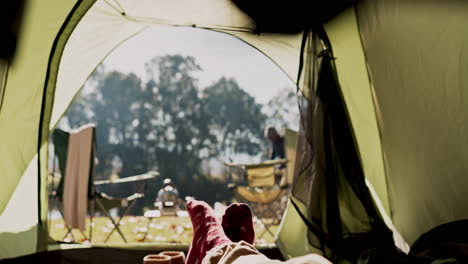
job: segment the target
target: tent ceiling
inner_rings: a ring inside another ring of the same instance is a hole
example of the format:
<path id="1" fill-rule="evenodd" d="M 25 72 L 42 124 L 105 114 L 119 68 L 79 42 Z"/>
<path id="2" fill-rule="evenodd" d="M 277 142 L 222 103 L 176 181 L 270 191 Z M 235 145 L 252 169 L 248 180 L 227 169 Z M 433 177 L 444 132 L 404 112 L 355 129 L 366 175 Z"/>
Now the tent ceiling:
<path id="1" fill-rule="evenodd" d="M 244 14 L 229 0 L 199 0 L 159 1 L 156 6 L 154 1 L 148 0 L 135 1 L 127 0 L 114 1 L 98 0 L 82 19 L 72 34 L 66 46 L 60 63 L 55 94 L 55 98 L 50 127 L 54 127 L 76 94 L 93 71 L 112 50 L 126 40 L 149 26 L 196 26 L 230 34 L 243 40 L 265 53 L 293 79 L 297 76 L 301 38 L 301 34 L 290 35 L 262 34 L 253 34 L 254 22 Z"/>
<path id="2" fill-rule="evenodd" d="M 416 0 L 362 0 L 358 6 L 357 17 L 365 53 L 355 52 L 349 47 L 359 47 L 359 42 L 351 33 L 340 29 L 350 26 L 338 20 L 329 24 L 330 39 L 336 42 L 337 59 L 348 57 L 337 62 L 338 70 L 356 67 L 357 79 L 347 72 L 338 74 L 343 84 L 343 92 L 357 138 L 367 176 L 374 185 L 379 185 L 377 192 L 384 197 L 388 187 L 388 204 L 395 224 L 409 242 L 414 241 L 419 235 L 440 224 L 468 217 L 468 205 L 465 201 L 468 187 L 467 167 L 465 161 L 468 157 L 468 139 L 467 106 L 468 95 L 465 91 L 468 73 L 468 31 L 466 26 L 468 3 L 461 1 L 425 2 L 424 6 Z M 150 26 L 196 26 L 230 34 L 247 42 L 267 55 L 293 79 L 297 76 L 301 35 L 253 34 L 254 22 L 228 0 L 183 0 L 173 1 L 133 0 L 97 0 L 92 7 L 82 18 L 69 38 L 59 65 L 50 128 L 54 127 L 88 77 L 106 56 L 122 42 Z M 37 175 L 37 164 L 33 158 L 37 151 L 38 126 L 48 60 L 54 40 L 73 3 L 53 0 L 46 3 L 29 1 L 25 23 L 14 64 L 9 65 L 7 82 L 0 117 L 2 136 L 0 140 L 0 154 L 4 154 L 0 160 L 0 171 L 5 174 L 0 200 L 0 213 L 13 206 L 8 203 L 20 179 Z M 365 83 L 365 63 L 352 63 L 365 57 L 372 84 L 370 88 Z M 381 152 L 384 156 L 387 187 L 379 175 L 383 174 Z M 34 214 L 21 229 L 34 224 L 37 218 Z M 379 132 L 375 127 L 373 115 L 377 117 Z M 365 100 L 356 96 L 356 91 L 366 96 Z M 37 198 L 37 193 L 32 193 L 27 199 Z M 373 145 L 382 143 L 382 151 Z M 32 187 L 37 187 L 38 183 L 30 181 Z M 350 40 L 352 46 L 343 43 Z M 19 203 L 15 197 L 11 203 Z M 31 211 L 37 211 L 35 203 Z"/>

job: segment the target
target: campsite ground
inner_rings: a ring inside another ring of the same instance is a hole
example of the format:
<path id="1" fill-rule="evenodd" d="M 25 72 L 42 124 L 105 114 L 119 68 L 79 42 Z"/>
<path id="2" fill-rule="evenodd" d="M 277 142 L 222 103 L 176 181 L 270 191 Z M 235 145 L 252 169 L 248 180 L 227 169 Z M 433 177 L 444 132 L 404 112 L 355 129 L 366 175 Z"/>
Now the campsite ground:
<path id="1" fill-rule="evenodd" d="M 120 223 L 121 229 L 128 242 L 133 243 L 137 242 L 170 243 L 190 244 L 193 234 L 191 223 L 189 217 L 174 217 L 166 216 L 155 219 L 150 223 L 148 236 L 144 242 L 143 239 L 148 223 L 148 219 L 142 216 L 126 216 Z M 106 217 L 96 217 L 94 221 L 92 239 L 93 243 L 103 243 L 106 237 L 112 229 L 112 224 Z M 51 220 L 50 229 L 50 236 L 56 240 L 63 240 L 66 230 L 62 219 Z M 269 244 L 274 242 L 274 238 L 266 232 L 260 240 L 257 236 L 263 233 L 264 227 L 260 224 L 256 223 L 254 227 L 256 232 L 256 244 Z M 109 244 L 120 244 L 124 242 L 115 230 L 107 242 Z M 78 230 L 74 230 L 72 235 L 80 242 L 85 242 L 85 240 Z M 278 226 L 275 225 L 270 228 L 275 234 L 278 229 Z M 87 219 L 87 229 L 84 234 L 89 235 L 89 219 Z"/>

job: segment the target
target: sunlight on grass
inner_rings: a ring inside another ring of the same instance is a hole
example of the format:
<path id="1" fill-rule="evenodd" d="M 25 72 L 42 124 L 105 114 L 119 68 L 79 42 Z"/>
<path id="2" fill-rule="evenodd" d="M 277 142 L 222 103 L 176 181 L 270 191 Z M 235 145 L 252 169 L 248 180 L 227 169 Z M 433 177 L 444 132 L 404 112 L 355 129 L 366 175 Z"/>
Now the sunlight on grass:
<path id="1" fill-rule="evenodd" d="M 193 236 L 192 226 L 189 217 L 180 217 L 164 216 L 152 219 L 150 223 L 148 219 L 142 216 L 125 216 L 120 223 L 120 228 L 128 243 L 133 243 L 137 242 L 166 243 L 190 244 Z M 105 217 L 94 217 L 93 224 L 92 243 L 103 243 L 113 228 L 112 222 Z M 54 240 L 71 242 L 71 235 L 64 239 L 66 232 L 63 219 L 51 220 L 50 231 L 50 235 Z M 267 244 L 274 243 L 274 239 L 272 235 L 266 232 L 262 224 L 256 223 L 254 226 L 256 234 L 256 244 Z M 120 244 L 125 242 L 115 230 L 111 235 L 106 243 L 111 244 Z M 86 242 L 86 238 L 77 230 L 73 230 L 73 235 L 77 242 L 81 243 Z M 89 217 L 86 221 L 87 228 L 84 233 L 89 237 Z M 274 225 L 269 228 L 273 233 L 277 233 L 278 225 Z M 146 239 L 143 241 L 147 228 L 149 229 Z M 257 237 L 263 233 L 262 238 Z"/>

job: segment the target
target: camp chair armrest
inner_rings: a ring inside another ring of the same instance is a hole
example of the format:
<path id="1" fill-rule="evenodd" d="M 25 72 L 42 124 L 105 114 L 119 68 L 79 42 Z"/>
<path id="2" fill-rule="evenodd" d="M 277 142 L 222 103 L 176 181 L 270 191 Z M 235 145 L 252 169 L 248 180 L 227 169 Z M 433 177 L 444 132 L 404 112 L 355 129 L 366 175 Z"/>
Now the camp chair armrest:
<path id="1" fill-rule="evenodd" d="M 114 197 L 107 194 L 103 192 L 97 192 L 96 190 L 96 196 L 99 196 L 97 197 L 102 198 L 108 200 L 121 200 L 120 198 Z"/>
<path id="2" fill-rule="evenodd" d="M 137 199 L 139 199 L 145 196 L 144 195 L 143 193 L 135 193 L 125 198 L 126 200 L 131 201 Z"/>
<path id="3" fill-rule="evenodd" d="M 142 193 L 135 193 L 127 197 L 114 197 L 107 194 L 103 192 L 96 192 L 99 197 L 107 200 L 125 200 L 130 201 L 144 197 L 144 194 Z"/>
<path id="4" fill-rule="evenodd" d="M 92 183 L 95 185 L 104 185 L 108 184 L 125 183 L 142 181 L 151 179 L 155 178 L 159 176 L 159 172 L 153 171 L 149 171 L 143 174 L 135 175 L 132 176 L 117 179 L 103 180 L 97 180 Z"/>

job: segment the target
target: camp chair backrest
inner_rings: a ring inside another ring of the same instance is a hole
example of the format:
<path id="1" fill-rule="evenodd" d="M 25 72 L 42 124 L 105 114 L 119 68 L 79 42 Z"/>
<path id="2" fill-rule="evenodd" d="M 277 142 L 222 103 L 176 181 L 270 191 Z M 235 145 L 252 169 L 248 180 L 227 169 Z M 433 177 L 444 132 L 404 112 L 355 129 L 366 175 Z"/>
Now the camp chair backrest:
<path id="1" fill-rule="evenodd" d="M 64 183 L 66 175 L 66 167 L 68 155 L 68 150 L 70 133 L 61 129 L 55 129 L 53 133 L 54 152 L 57 157 L 59 165 L 61 176 L 57 190 L 57 197 L 61 199 L 63 196 Z M 88 184 L 88 196 L 93 196 L 93 190 L 92 186 L 93 182 L 92 179 L 94 167 L 95 145 L 95 131 L 93 131 L 93 147 L 92 152 L 90 157 L 91 163 Z"/>
<path id="2" fill-rule="evenodd" d="M 65 176 L 65 171 L 67 159 L 69 133 L 63 130 L 59 129 L 55 129 L 52 136 L 53 138 L 54 148 L 54 152 L 58 159 L 59 167 L 62 176 L 60 179 L 59 184 L 56 191 L 56 195 L 60 198 L 63 197 L 63 187 Z"/>
<path id="3" fill-rule="evenodd" d="M 290 129 L 286 129 L 284 139 L 285 137 L 285 149 L 286 157 L 288 161 L 287 165 L 287 169 L 286 178 L 285 177 L 286 184 L 291 185 L 293 181 L 295 166 L 296 154 L 296 150 L 298 138 L 298 133 L 295 131 Z"/>
<path id="4" fill-rule="evenodd" d="M 247 177 L 248 185 L 251 187 L 265 187 L 274 186 L 275 184 L 275 165 L 271 166 L 265 167 L 263 167 L 246 168 L 247 170 Z"/>

